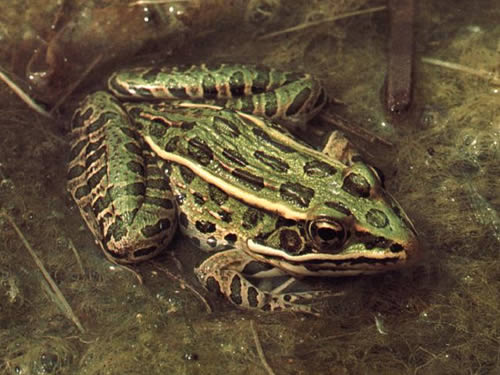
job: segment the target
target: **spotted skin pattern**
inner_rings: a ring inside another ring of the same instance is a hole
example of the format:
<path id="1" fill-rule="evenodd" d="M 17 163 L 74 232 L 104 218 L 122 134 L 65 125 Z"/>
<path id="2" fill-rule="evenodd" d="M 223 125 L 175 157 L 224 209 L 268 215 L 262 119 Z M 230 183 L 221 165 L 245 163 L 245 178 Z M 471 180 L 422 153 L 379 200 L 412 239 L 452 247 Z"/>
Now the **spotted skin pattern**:
<path id="1" fill-rule="evenodd" d="M 282 72 L 258 67 L 222 64 L 217 66 L 156 67 L 136 68 L 114 73 L 108 80 L 109 92 L 100 91 L 88 96 L 76 110 L 73 120 L 72 145 L 69 167 L 69 188 L 85 220 L 107 256 L 115 262 L 132 263 L 150 258 L 168 246 L 177 228 L 198 247 L 211 254 L 195 271 L 202 284 L 240 307 L 274 311 L 288 310 L 310 313 L 314 311 L 307 303 L 324 295 L 328 291 L 302 292 L 266 290 L 255 280 L 285 276 L 293 280 L 307 276 L 333 276 L 367 274 L 394 269 L 411 263 L 418 255 L 418 244 L 413 226 L 400 207 L 384 189 L 376 170 L 362 161 L 344 137 L 334 132 L 323 151 L 317 151 L 292 135 L 275 120 L 282 119 L 286 124 L 304 121 L 317 113 L 326 102 L 326 96 L 319 82 L 307 74 Z"/>

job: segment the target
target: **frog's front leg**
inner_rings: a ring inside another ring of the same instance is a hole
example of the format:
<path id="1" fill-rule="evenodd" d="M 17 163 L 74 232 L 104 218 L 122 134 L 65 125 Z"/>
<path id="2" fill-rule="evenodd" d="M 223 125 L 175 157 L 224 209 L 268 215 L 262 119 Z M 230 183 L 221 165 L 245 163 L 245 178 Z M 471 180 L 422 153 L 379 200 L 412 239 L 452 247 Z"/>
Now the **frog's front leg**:
<path id="1" fill-rule="evenodd" d="M 195 273 L 202 284 L 209 290 L 225 297 L 238 307 L 268 311 L 291 311 L 319 315 L 310 305 L 303 304 L 313 299 L 333 295 L 327 291 L 295 292 L 281 292 L 288 288 L 295 279 L 291 275 L 286 282 L 270 291 L 264 290 L 248 279 L 265 279 L 283 276 L 288 276 L 284 272 L 274 267 L 256 260 L 240 250 L 233 249 L 217 253 L 205 260 L 200 266 L 195 269 Z"/>

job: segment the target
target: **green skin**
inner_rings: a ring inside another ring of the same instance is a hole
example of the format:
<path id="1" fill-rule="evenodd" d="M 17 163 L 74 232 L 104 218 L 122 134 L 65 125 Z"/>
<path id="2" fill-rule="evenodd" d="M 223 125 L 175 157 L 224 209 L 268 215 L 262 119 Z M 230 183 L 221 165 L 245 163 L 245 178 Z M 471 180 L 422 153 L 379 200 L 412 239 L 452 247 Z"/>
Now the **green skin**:
<path id="1" fill-rule="evenodd" d="M 201 249 L 213 253 L 196 270 L 197 276 L 205 286 L 225 296 L 237 306 L 257 309 L 315 312 L 303 302 L 320 296 L 325 292 L 298 293 L 259 289 L 258 279 L 287 275 L 292 279 L 308 276 L 335 276 L 374 273 L 398 268 L 412 262 L 418 253 L 418 244 L 413 226 L 397 203 L 384 191 L 379 177 L 372 167 L 351 156 L 353 152 L 344 137 L 334 132 L 323 152 L 316 151 L 293 136 L 279 124 L 267 118 L 284 117 L 287 122 L 302 121 L 321 108 L 326 99 L 319 83 L 308 75 L 264 70 L 240 65 L 213 67 L 198 66 L 181 69 L 144 68 L 122 71 L 111 76 L 108 85 L 112 93 L 98 92 L 88 96 L 75 113 L 69 187 L 87 223 L 108 256 L 117 262 L 130 263 L 151 257 L 168 245 L 177 227 Z M 168 99 L 197 99 L 195 104 Z M 199 102 L 204 96 L 209 96 L 210 105 Z M 241 93 L 254 95 L 234 97 Z"/>

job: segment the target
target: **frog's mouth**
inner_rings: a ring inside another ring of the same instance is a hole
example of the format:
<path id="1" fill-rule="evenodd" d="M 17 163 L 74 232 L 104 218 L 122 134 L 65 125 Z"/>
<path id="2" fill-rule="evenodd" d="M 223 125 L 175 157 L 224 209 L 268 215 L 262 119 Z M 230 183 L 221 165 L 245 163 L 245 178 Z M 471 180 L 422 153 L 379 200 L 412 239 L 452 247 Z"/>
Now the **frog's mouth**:
<path id="1" fill-rule="evenodd" d="M 247 239 L 247 248 L 251 255 L 257 259 L 273 265 L 293 275 L 300 276 L 334 277 L 378 273 L 407 266 L 416 260 L 418 252 L 418 242 L 415 236 L 402 244 L 392 244 L 387 248 L 375 248 L 370 249 L 353 247 L 344 252 L 335 254 L 310 251 L 295 255 L 282 250 L 267 246 L 251 239 Z"/>

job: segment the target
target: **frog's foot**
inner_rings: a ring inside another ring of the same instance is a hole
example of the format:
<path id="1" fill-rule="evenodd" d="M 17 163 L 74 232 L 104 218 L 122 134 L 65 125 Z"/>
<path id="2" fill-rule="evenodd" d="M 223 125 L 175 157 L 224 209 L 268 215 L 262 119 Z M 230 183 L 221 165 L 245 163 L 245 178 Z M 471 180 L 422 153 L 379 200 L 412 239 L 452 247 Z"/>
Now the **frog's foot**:
<path id="1" fill-rule="evenodd" d="M 200 282 L 209 290 L 225 297 L 235 305 L 241 308 L 269 311 L 286 311 L 306 313 L 319 316 L 319 312 L 310 305 L 316 299 L 330 297 L 335 294 L 329 291 L 285 292 L 296 279 L 290 276 L 284 283 L 269 291 L 259 287 L 266 282 L 254 283 L 248 279 L 262 280 L 270 278 L 288 276 L 283 271 L 264 263 L 258 261 L 239 250 L 228 250 L 214 255 L 205 260 L 195 271 Z"/>
<path id="2" fill-rule="evenodd" d="M 322 149 L 322 152 L 336 160 L 340 161 L 347 165 L 351 165 L 356 159 L 360 157 L 359 153 L 348 139 L 341 132 L 337 131 L 332 131 L 328 137 L 325 144 Z"/>

